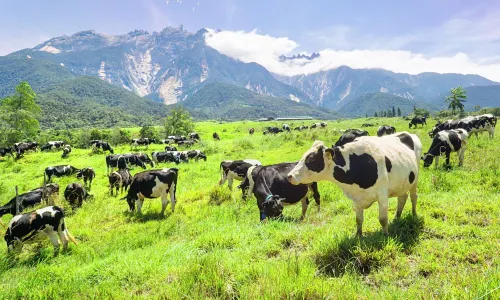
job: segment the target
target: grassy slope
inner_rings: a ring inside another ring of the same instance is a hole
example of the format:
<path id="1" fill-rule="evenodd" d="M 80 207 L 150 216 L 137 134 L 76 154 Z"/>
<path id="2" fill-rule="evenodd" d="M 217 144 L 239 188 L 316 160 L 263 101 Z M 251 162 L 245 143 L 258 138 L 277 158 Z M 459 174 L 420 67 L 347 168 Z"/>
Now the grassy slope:
<path id="1" fill-rule="evenodd" d="M 302 222 L 293 221 L 300 216 L 300 205 L 285 208 L 285 214 L 291 221 L 274 221 L 260 225 L 255 199 L 244 203 L 235 189 L 230 196 L 227 187 L 217 189 L 219 162 L 224 159 L 255 158 L 266 164 L 297 160 L 316 138 L 332 144 L 339 136 L 332 130 L 359 127 L 366 119 L 331 123 L 328 129 L 263 137 L 260 130 L 251 138 L 247 133 L 249 126 L 260 127 L 268 124 L 243 122 L 223 124 L 199 123 L 196 129 L 207 142 L 198 147 L 209 155 L 208 161 L 180 165 L 177 211 L 163 219 L 158 217 L 161 204 L 159 198 L 145 203 L 142 216 L 127 213 L 127 203 L 107 195 L 104 155 L 89 156 L 89 150 L 74 150 L 67 162 L 78 167 L 92 166 L 98 171 L 92 192 L 96 197 L 75 214 L 67 217 L 68 228 L 80 242 L 79 246 L 70 245 L 71 251 L 54 258 L 48 240 L 38 253 L 34 246 L 26 247 L 17 263 L 10 264 L 5 255 L 5 245 L 0 252 L 0 298 L 38 297 L 63 298 L 75 297 L 128 298 L 132 296 L 172 298 L 280 298 L 476 298 L 500 285 L 499 255 L 500 245 L 499 203 L 500 167 L 498 136 L 493 142 L 484 135 L 470 140 L 463 169 L 456 167 L 448 172 L 441 169 L 422 170 L 419 186 L 418 219 L 412 219 L 408 203 L 400 221 L 390 223 L 390 237 L 384 238 L 381 234 L 376 204 L 365 212 L 364 237 L 360 243 L 355 237 L 355 216 L 350 201 L 330 182 L 321 182 L 322 210 L 318 214 L 315 204 L 311 204 L 306 220 Z M 39 153 L 29 155 L 17 164 L 7 161 L 0 164 L 0 201 L 5 204 L 12 195 L 17 183 L 22 191 L 42 185 L 42 170 L 47 166 L 61 163 L 60 153 Z M 396 125 L 396 129 L 407 129 L 405 121 L 372 119 L 371 123 Z M 430 125 L 423 129 L 411 130 L 421 137 L 426 151 L 431 141 L 426 134 Z M 65 205 L 61 192 L 74 178 L 55 179 L 61 186 L 60 205 Z M 216 130 L 223 139 L 216 144 L 208 137 Z M 390 200 L 390 215 L 395 214 L 396 200 Z M 128 152 L 130 147 L 122 147 L 116 152 Z M 500 297 L 498 290 L 491 293 L 490 297 Z M 452 163 L 455 167 L 458 159 L 453 154 Z M 156 145 L 147 151 L 158 150 L 162 146 Z M 376 126 L 368 130 L 374 135 Z"/>

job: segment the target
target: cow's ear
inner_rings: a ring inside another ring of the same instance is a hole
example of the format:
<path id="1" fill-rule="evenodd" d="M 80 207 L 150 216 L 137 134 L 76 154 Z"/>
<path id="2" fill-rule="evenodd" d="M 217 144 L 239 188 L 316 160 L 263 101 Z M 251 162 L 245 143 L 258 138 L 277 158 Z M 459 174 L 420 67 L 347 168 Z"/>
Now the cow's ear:
<path id="1" fill-rule="evenodd" d="M 334 149 L 332 148 L 328 148 L 324 150 L 326 151 L 325 152 L 330 154 L 333 160 L 334 154 Z"/>

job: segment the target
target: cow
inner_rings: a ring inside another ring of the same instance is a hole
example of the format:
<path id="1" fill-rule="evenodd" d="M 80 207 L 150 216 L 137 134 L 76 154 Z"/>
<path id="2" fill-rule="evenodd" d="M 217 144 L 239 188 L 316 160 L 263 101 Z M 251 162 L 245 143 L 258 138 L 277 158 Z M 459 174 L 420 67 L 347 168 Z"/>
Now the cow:
<path id="1" fill-rule="evenodd" d="M 105 151 L 109 151 L 110 154 L 114 154 L 114 150 L 113 149 L 109 144 L 108 142 L 98 140 L 98 141 L 92 144 L 93 150 L 93 152 L 97 152 L 100 151 L 104 152 Z"/>
<path id="2" fill-rule="evenodd" d="M 96 175 L 94 170 L 92 167 L 88 167 L 80 170 L 76 175 L 77 178 L 79 179 L 83 179 L 85 187 L 87 184 L 88 181 L 89 183 L 89 184 L 88 188 L 90 192 L 91 188 L 92 182 Z"/>
<path id="3" fill-rule="evenodd" d="M 233 178 L 237 180 L 242 181 L 246 175 L 249 168 L 253 166 L 258 166 L 262 165 L 260 161 L 253 159 L 245 159 L 243 160 L 225 160 L 220 163 L 221 177 L 220 182 L 219 180 L 219 185 L 223 185 L 227 180 L 229 189 L 232 189 Z"/>
<path id="4" fill-rule="evenodd" d="M 193 140 L 183 140 L 185 141 L 180 141 L 177 143 L 179 147 L 182 146 L 186 146 L 188 147 L 193 145 L 197 142 Z"/>
<path id="5" fill-rule="evenodd" d="M 360 126 L 362 127 L 372 127 L 375 125 L 370 123 L 369 123 L 365 123 Z"/>
<path id="6" fill-rule="evenodd" d="M 219 135 L 215 132 L 213 134 L 213 139 L 219 141 L 220 141 L 220 139 Z"/>
<path id="7" fill-rule="evenodd" d="M 132 154 L 134 155 L 140 160 L 145 163 L 151 164 L 149 165 L 152 167 L 154 167 L 154 162 L 150 159 L 148 155 L 144 153 L 136 153 Z M 126 157 L 130 155 L 131 154 L 125 154 Z"/>
<path id="8" fill-rule="evenodd" d="M 362 236 L 363 212 L 375 202 L 378 202 L 379 212 L 379 220 L 384 234 L 388 236 L 388 197 L 398 197 L 396 218 L 400 217 L 409 191 L 412 202 L 412 213 L 416 216 L 417 191 L 419 172 L 419 163 L 422 150 L 422 144 L 417 136 L 406 132 L 402 132 L 397 134 L 380 137 L 374 137 L 368 136 L 360 137 L 353 142 L 340 147 L 326 148 L 322 141 L 315 141 L 311 148 L 305 153 L 297 165 L 288 175 L 288 180 L 293 184 L 307 184 L 324 180 L 330 181 L 338 185 L 347 197 L 351 199 L 356 213 L 357 235 Z"/>
<path id="9" fill-rule="evenodd" d="M 167 145 L 173 144 L 177 144 L 181 141 L 184 141 L 188 139 L 184 136 L 168 136 L 167 139 L 161 140 L 161 143 L 164 144 L 169 144 Z"/>
<path id="10" fill-rule="evenodd" d="M 9 155 L 13 156 L 14 149 L 13 148 L 5 147 L 4 148 L 0 148 L 0 156 L 3 157 L 7 155 Z"/>
<path id="11" fill-rule="evenodd" d="M 196 141 L 196 140 L 200 140 L 200 137 L 198 133 L 194 132 L 193 132 L 188 135 L 190 139 Z"/>
<path id="12" fill-rule="evenodd" d="M 429 167 L 435 159 L 435 167 L 438 168 L 438 163 L 439 157 L 444 153 L 446 157 L 446 166 L 449 167 L 450 165 L 450 152 L 457 152 L 459 159 L 458 165 L 462 166 L 464 157 L 464 153 L 466 149 L 468 134 L 466 130 L 459 128 L 461 129 L 447 130 L 438 132 L 434 137 L 431 145 L 428 152 L 425 153 L 422 158 L 425 168 Z"/>
<path id="13" fill-rule="evenodd" d="M 166 146 L 164 150 L 167 151 L 177 151 L 177 148 L 172 146 Z"/>
<path id="14" fill-rule="evenodd" d="M 201 158 L 202 159 L 205 161 L 207 160 L 207 157 L 202 151 L 198 150 L 189 150 L 191 151 L 186 151 L 185 154 L 187 155 L 188 159 L 192 159 L 194 158 L 196 162 Z"/>
<path id="15" fill-rule="evenodd" d="M 296 127 L 292 130 L 296 131 L 300 131 L 303 129 L 300 127 Z"/>
<path id="16" fill-rule="evenodd" d="M 53 150 L 62 148 L 64 144 L 64 142 L 62 141 L 50 141 L 39 149 L 42 151 Z"/>
<path id="17" fill-rule="evenodd" d="M 255 130 L 254 128 L 250 128 L 249 130 L 249 134 L 252 135 L 254 134 Z"/>
<path id="18" fill-rule="evenodd" d="M 277 127 L 267 127 L 263 134 L 265 135 L 271 133 L 271 134 L 275 134 L 283 132 L 283 130 Z"/>
<path id="19" fill-rule="evenodd" d="M 146 166 L 142 160 L 137 157 L 137 155 L 131 154 L 117 154 L 113 155 L 110 155 L 106 156 L 107 174 L 114 171 L 112 170 L 117 167 L 120 169 L 123 168 L 128 168 L 130 163 L 130 165 L 133 165 L 138 166 L 146 170 Z M 120 162 L 122 162 L 122 164 L 120 167 Z"/>
<path id="20" fill-rule="evenodd" d="M 369 134 L 367 131 L 356 129 L 347 129 L 332 147 L 337 147 L 342 146 L 348 143 L 352 142 L 357 138 L 363 136 L 369 136 Z"/>
<path id="21" fill-rule="evenodd" d="M 113 195 L 113 188 L 116 188 L 116 195 L 118 195 L 119 191 L 120 187 L 121 188 L 121 192 L 126 191 L 130 185 L 132 180 L 132 177 L 129 170 L 127 169 L 119 169 L 119 170 L 111 173 L 108 177 L 109 182 L 110 186 L 110 193 L 112 197 Z"/>
<path id="22" fill-rule="evenodd" d="M 309 129 L 314 129 L 319 127 L 322 125 L 319 123 L 315 123 L 309 127 L 311 128 Z"/>
<path id="23" fill-rule="evenodd" d="M 145 138 L 141 138 L 139 139 L 133 139 L 131 143 L 131 146 L 134 147 L 142 146 L 146 146 L 146 148 L 151 144 L 156 142 L 156 140 L 155 139 Z"/>
<path id="24" fill-rule="evenodd" d="M 287 178 L 289 172 L 293 170 L 297 163 L 283 163 L 267 166 L 254 166 L 249 169 L 244 181 L 239 186 L 242 190 L 244 199 L 248 193 L 253 193 L 257 200 L 257 204 L 259 209 L 260 221 L 264 221 L 267 218 L 275 218 L 281 216 L 284 205 L 297 204 L 295 203 L 302 202 L 302 212 L 301 219 L 304 219 L 309 204 L 308 195 L 308 191 L 312 192 L 319 211 L 320 207 L 320 195 L 318 191 L 316 182 L 306 184 L 292 185 Z"/>
<path id="25" fill-rule="evenodd" d="M 77 246 L 77 242 L 69 232 L 65 224 L 64 213 L 60 207 L 54 206 L 48 206 L 25 214 L 15 216 L 11 219 L 4 237 L 9 252 L 13 252 L 20 253 L 24 244 L 39 242 L 48 236 L 54 248 L 54 255 L 58 254 L 60 247 L 59 237 L 63 245 L 63 250 L 67 250 L 69 239 Z"/>
<path id="26" fill-rule="evenodd" d="M 457 129 L 459 124 L 459 120 L 453 120 L 449 119 L 451 120 L 447 120 L 444 122 L 438 122 L 432 129 L 429 133 L 429 135 L 432 139 L 438 132 L 445 130 L 448 130 Z M 462 126 L 465 123 L 461 123 Z"/>
<path id="27" fill-rule="evenodd" d="M 423 125 L 421 126 L 427 125 L 426 121 L 426 117 L 416 117 L 416 116 L 410 121 L 409 126 L 409 128 L 412 128 L 413 125 L 415 129 L 416 127 L 417 129 L 417 124 Z"/>
<path id="28" fill-rule="evenodd" d="M 141 213 L 141 209 L 145 198 L 149 198 L 149 199 L 161 197 L 162 201 L 162 209 L 160 214 L 163 216 L 168 203 L 167 200 L 167 195 L 170 195 L 171 206 L 173 214 L 175 208 L 176 200 L 175 196 L 176 192 L 178 175 L 178 169 L 174 168 L 169 169 L 145 171 L 138 173 L 134 176 L 126 197 L 122 198 L 122 201 L 126 199 L 129 206 L 130 211 L 134 212 L 137 203 L 137 210 L 140 215 Z"/>
<path id="29" fill-rule="evenodd" d="M 489 136 L 492 140 L 494 138 L 494 134 L 497 121 L 497 118 L 491 114 L 484 114 L 486 115 L 482 115 L 476 116 L 471 120 L 468 132 L 470 133 L 468 134 L 475 134 L 477 138 L 479 132 L 487 131 L 489 132 Z"/>
<path id="30" fill-rule="evenodd" d="M 166 151 L 164 152 L 152 152 L 151 156 L 153 161 L 158 164 L 164 162 L 173 162 L 177 164 L 181 163 L 180 162 L 180 152 L 177 152 L 176 150 L 176 154 L 170 151 Z M 175 155 L 178 153 L 179 153 L 179 155 Z"/>
<path id="31" fill-rule="evenodd" d="M 24 154 L 26 152 L 31 150 L 36 152 L 38 145 L 36 142 L 22 142 L 20 143 L 15 143 L 13 147 L 13 149 L 16 153 L 16 159 L 17 159 L 21 158 Z"/>
<path id="32" fill-rule="evenodd" d="M 86 199 L 90 196 L 89 195 L 84 187 L 79 183 L 72 183 L 68 184 L 64 192 L 64 196 L 66 201 L 68 201 L 71 206 L 73 210 L 82 206 L 83 200 L 88 200 Z"/>
<path id="33" fill-rule="evenodd" d="M 309 129 L 309 127 L 304 125 L 302 125 L 301 128 L 301 130 L 308 129 Z"/>
<path id="34" fill-rule="evenodd" d="M 56 166 L 50 166 L 46 168 L 45 167 L 44 176 L 44 180 L 46 175 L 48 177 L 48 181 L 44 181 L 46 182 L 50 182 L 52 177 L 53 176 L 57 177 L 68 176 L 80 171 L 80 169 L 78 169 L 70 165 L 60 165 Z"/>
<path id="35" fill-rule="evenodd" d="M 327 127 L 327 123 L 325 122 L 320 122 L 321 129 L 322 128 L 326 128 Z"/>
<path id="36" fill-rule="evenodd" d="M 66 158 L 69 154 L 70 152 L 71 154 L 71 146 L 69 145 L 65 145 L 63 149 L 63 154 L 62 152 L 61 158 Z"/>
<path id="37" fill-rule="evenodd" d="M 379 127 L 377 131 L 377 136 L 380 137 L 386 135 L 388 135 L 396 133 L 396 130 L 394 126 L 384 125 L 383 125 Z"/>
<path id="38" fill-rule="evenodd" d="M 22 194 L 18 195 L 19 203 L 19 212 L 21 212 L 27 208 L 32 207 L 45 201 L 50 197 L 59 193 L 59 185 L 54 183 L 45 184 L 45 188 L 41 187 L 34 189 Z M 4 205 L 0 207 L 0 218 L 6 214 L 16 215 L 16 197 L 13 197 L 9 202 Z"/>
<path id="39" fill-rule="evenodd" d="M 288 124 L 283 124 L 282 126 L 282 130 L 285 131 L 290 132 L 291 129 L 290 128 Z"/>

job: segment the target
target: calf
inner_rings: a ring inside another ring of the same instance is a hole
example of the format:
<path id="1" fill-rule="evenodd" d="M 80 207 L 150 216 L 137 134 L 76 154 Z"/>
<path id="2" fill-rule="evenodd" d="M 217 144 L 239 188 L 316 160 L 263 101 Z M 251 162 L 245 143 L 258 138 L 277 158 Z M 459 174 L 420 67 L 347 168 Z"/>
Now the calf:
<path id="1" fill-rule="evenodd" d="M 63 151 L 61 158 L 66 158 L 69 154 L 71 151 L 71 146 L 69 145 L 65 145 Z"/>
<path id="2" fill-rule="evenodd" d="M 422 149 L 421 142 L 417 136 L 406 132 L 402 132 L 398 134 L 380 137 L 361 137 L 341 147 L 326 148 L 322 141 L 316 141 L 304 155 L 297 165 L 288 175 L 288 180 L 293 184 L 306 184 L 323 180 L 328 180 L 338 185 L 347 197 L 353 201 L 356 218 L 358 236 L 362 236 L 363 212 L 375 202 L 378 202 L 379 212 L 379 219 L 384 234 L 388 235 L 388 197 L 398 197 L 396 217 L 399 218 L 407 198 L 408 191 L 412 201 L 412 212 L 416 216 L 417 189 L 419 174 L 419 161 Z"/>
<path id="3" fill-rule="evenodd" d="M 100 141 L 96 141 L 96 142 L 92 144 L 93 150 L 95 152 L 100 151 L 105 152 L 103 151 L 108 151 L 111 153 L 109 154 L 114 154 L 114 150 L 113 149 L 109 144 L 108 142 Z"/>
<path id="4" fill-rule="evenodd" d="M 164 151 L 166 152 L 152 152 L 151 156 L 153 161 L 158 164 L 164 162 L 173 162 L 177 164 L 181 163 L 180 162 L 180 155 L 177 155 L 172 152 L 168 151 Z M 177 152 L 175 153 L 179 153 L 181 152 Z"/>
<path id="5" fill-rule="evenodd" d="M 45 182 L 50 182 L 52 177 L 53 176 L 57 177 L 68 176 L 80 171 L 80 170 L 70 165 L 60 165 L 56 166 L 50 166 L 45 169 L 44 174 L 44 179 L 46 175 L 48 177 L 48 181 Z"/>
<path id="6" fill-rule="evenodd" d="M 75 208 L 79 208 L 82 206 L 83 200 L 87 200 L 87 199 L 89 195 L 85 189 L 81 184 L 77 183 L 71 183 L 69 184 L 68 184 L 64 192 L 64 196 L 66 200 L 72 207 L 74 211 Z"/>
<path id="7" fill-rule="evenodd" d="M 460 166 L 463 164 L 464 154 L 466 146 L 468 135 L 467 131 L 464 129 L 457 129 L 453 130 L 440 131 L 434 137 L 431 145 L 428 152 L 423 155 L 422 159 L 424 162 L 424 167 L 429 167 L 435 158 L 435 167 L 438 168 L 438 162 L 439 158 L 442 154 L 446 154 L 446 166 L 450 166 L 450 152 L 457 152 L 459 159 L 458 165 Z"/>
<path id="8" fill-rule="evenodd" d="M 232 189 L 233 178 L 234 179 L 241 181 L 243 180 L 247 173 L 249 168 L 253 166 L 262 165 L 260 161 L 252 159 L 247 159 L 243 160 L 234 160 L 236 161 L 228 160 L 220 162 L 221 178 L 218 185 L 223 185 L 228 180 L 228 188 Z"/>
<path id="9" fill-rule="evenodd" d="M 76 176 L 78 179 L 82 179 L 83 177 L 85 187 L 87 184 L 88 181 L 89 183 L 89 192 L 91 189 L 92 182 L 96 175 L 94 169 L 90 167 L 86 167 L 88 168 L 84 168 L 77 173 Z"/>
<path id="10" fill-rule="evenodd" d="M 77 242 L 69 232 L 65 224 L 64 213 L 62 209 L 56 206 L 49 206 L 25 214 L 13 216 L 9 224 L 4 238 L 7 244 L 8 250 L 9 252 L 13 251 L 20 253 L 24 244 L 38 242 L 47 237 L 49 238 L 54 248 L 54 253 L 56 256 L 59 251 L 60 247 L 59 237 L 63 245 L 63 250 L 66 250 L 68 246 L 68 240 L 71 240 L 76 246 Z"/>
<path id="11" fill-rule="evenodd" d="M 220 141 L 220 139 L 219 135 L 215 132 L 213 134 L 213 139 L 219 141 Z"/>
<path id="12" fill-rule="evenodd" d="M 390 135 L 396 133 L 396 131 L 395 127 L 387 125 L 382 125 L 384 126 L 380 126 L 377 131 L 377 136 L 380 137 L 386 135 Z"/>
<path id="13" fill-rule="evenodd" d="M 202 159 L 205 161 L 207 160 L 207 157 L 202 151 L 198 150 L 189 150 L 191 151 L 187 151 L 186 154 L 188 159 L 192 159 L 194 158 L 196 162 L 201 158 Z"/>
<path id="14" fill-rule="evenodd" d="M 176 201 L 175 195 L 177 186 L 178 173 L 178 169 L 170 168 L 171 169 L 155 170 L 146 171 L 138 173 L 133 177 L 132 182 L 126 197 L 122 198 L 122 201 L 126 199 L 129 206 L 130 211 L 134 211 L 137 203 L 137 209 L 139 214 L 141 213 L 141 209 L 145 198 L 156 198 L 161 197 L 162 201 L 162 206 L 161 215 L 163 215 L 168 203 L 167 200 L 167 195 L 170 195 L 172 209 L 172 213 L 174 212 Z"/>
<path id="15" fill-rule="evenodd" d="M 413 125 L 415 129 L 416 127 L 417 129 L 417 124 L 423 125 L 421 126 L 427 125 L 426 122 L 426 117 L 413 117 L 409 124 L 409 128 L 412 128 Z"/>
<path id="16" fill-rule="evenodd" d="M 113 188 L 116 188 L 116 195 L 118 195 L 119 191 L 120 187 L 121 188 L 121 192 L 126 191 L 130 185 L 132 180 L 132 177 L 129 170 L 127 169 L 119 169 L 118 171 L 114 172 L 111 173 L 108 177 L 109 182 L 110 186 L 110 194 L 113 195 Z"/>
<path id="17" fill-rule="evenodd" d="M 318 212 L 320 208 L 320 195 L 317 189 L 317 182 L 306 184 L 292 185 L 287 178 L 289 172 L 293 170 L 297 163 L 281 163 L 268 166 L 253 166 L 248 172 L 243 183 L 239 186 L 242 190 L 244 197 L 249 193 L 253 193 L 257 199 L 257 203 L 260 214 L 260 220 L 263 221 L 268 217 L 272 218 L 281 216 L 284 205 L 296 204 L 300 201 L 302 204 L 302 212 L 301 219 L 304 219 L 309 204 L 308 195 L 309 189 L 313 194 L 314 198 L 318 206 Z"/>
<path id="18" fill-rule="evenodd" d="M 342 146 L 348 143 L 352 142 L 357 138 L 363 136 L 367 136 L 369 135 L 367 131 L 365 131 L 357 129 L 347 129 L 332 147 L 337 147 Z"/>
<path id="19" fill-rule="evenodd" d="M 192 133 L 191 133 L 188 135 L 190 139 L 196 141 L 196 140 L 200 140 L 200 137 L 198 133 L 194 132 Z"/>
<path id="20" fill-rule="evenodd" d="M 59 188 L 58 184 L 53 183 L 45 184 L 45 190 L 43 186 L 19 195 L 18 194 L 19 204 L 19 212 L 21 212 L 25 209 L 36 205 L 42 203 L 42 200 L 46 201 L 50 197 L 55 194 L 56 196 L 59 192 Z M 0 218 L 6 214 L 16 215 L 16 197 L 13 197 L 8 203 L 0 207 Z"/>
<path id="21" fill-rule="evenodd" d="M 250 128 L 249 130 L 249 134 L 252 135 L 254 134 L 255 130 L 254 128 Z"/>

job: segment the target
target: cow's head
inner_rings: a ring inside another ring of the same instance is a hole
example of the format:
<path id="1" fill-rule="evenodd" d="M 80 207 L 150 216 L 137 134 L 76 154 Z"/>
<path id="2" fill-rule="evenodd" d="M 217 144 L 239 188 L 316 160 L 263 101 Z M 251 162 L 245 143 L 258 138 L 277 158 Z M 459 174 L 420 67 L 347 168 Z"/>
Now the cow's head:
<path id="1" fill-rule="evenodd" d="M 114 154 L 114 151 L 112 147 L 110 146 L 109 145 L 109 150 L 111 154 Z"/>
<path id="2" fill-rule="evenodd" d="M 280 198 L 279 195 L 269 195 L 263 203 L 262 203 L 264 215 L 262 216 L 261 214 L 261 221 L 267 217 L 274 218 L 281 216 L 284 207 L 282 201 L 286 200 L 284 199 L 286 198 Z"/>
<path id="3" fill-rule="evenodd" d="M 250 185 L 249 178 L 250 177 L 246 176 L 245 177 L 241 184 L 237 186 L 237 188 L 241 189 L 242 193 L 242 199 L 245 200 L 246 200 L 248 193 L 249 187 Z"/>
<path id="4" fill-rule="evenodd" d="M 19 253 L 21 252 L 23 244 L 21 240 L 15 236 L 12 232 L 11 226 L 9 226 L 4 237 L 4 239 L 7 245 L 8 251 L 10 253 L 12 252 Z"/>
<path id="5" fill-rule="evenodd" d="M 436 126 L 434 127 L 433 127 L 431 131 L 427 134 L 429 134 L 429 137 L 433 138 L 439 131 L 438 127 Z"/>
<path id="6" fill-rule="evenodd" d="M 146 169 L 146 166 L 144 162 L 137 156 L 135 156 L 136 160 L 134 161 L 136 161 L 136 165 L 142 168 L 142 169 Z"/>
<path id="7" fill-rule="evenodd" d="M 70 173 L 73 174 L 77 172 L 81 171 L 81 170 L 72 166 L 68 166 L 70 167 Z"/>
<path id="8" fill-rule="evenodd" d="M 289 172 L 287 177 L 290 183 L 295 185 L 302 184 L 307 184 L 322 180 L 329 180 L 332 176 L 332 172 L 331 170 L 335 160 L 335 155 L 340 155 L 339 160 L 343 160 L 342 154 L 340 152 L 339 147 L 335 147 L 334 149 L 325 147 L 323 141 L 315 141 L 312 146 L 303 156 L 291 172 Z"/>
<path id="9" fill-rule="evenodd" d="M 420 158 L 423 160 L 425 169 L 426 168 L 429 167 L 432 163 L 434 159 L 434 156 L 432 154 L 426 153 Z"/>
<path id="10" fill-rule="evenodd" d="M 120 199 L 121 200 L 126 200 L 129 206 L 129 209 L 131 212 L 135 211 L 135 202 L 139 199 L 137 194 L 136 194 L 129 192 L 126 196 Z"/>

